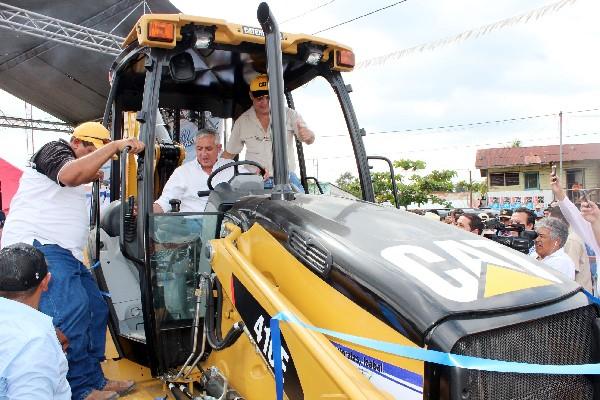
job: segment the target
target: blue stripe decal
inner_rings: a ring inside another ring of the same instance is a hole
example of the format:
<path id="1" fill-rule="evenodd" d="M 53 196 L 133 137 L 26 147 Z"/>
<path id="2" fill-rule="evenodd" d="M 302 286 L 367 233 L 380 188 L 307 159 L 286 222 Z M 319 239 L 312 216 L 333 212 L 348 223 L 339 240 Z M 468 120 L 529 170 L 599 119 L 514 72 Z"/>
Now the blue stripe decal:
<path id="1" fill-rule="evenodd" d="M 371 371 L 374 373 L 385 378 L 386 379 L 414 392 L 422 395 L 423 391 L 421 390 L 417 390 L 417 389 L 406 384 L 399 380 L 394 379 L 382 373 L 380 373 L 376 371 Z"/>
<path id="2" fill-rule="evenodd" d="M 344 356 L 362 367 L 387 379 L 419 393 L 423 392 L 405 384 L 408 383 L 423 388 L 423 378 L 420 374 L 412 372 L 378 359 L 372 357 L 354 349 L 349 348 L 333 341 L 332 343 Z"/>

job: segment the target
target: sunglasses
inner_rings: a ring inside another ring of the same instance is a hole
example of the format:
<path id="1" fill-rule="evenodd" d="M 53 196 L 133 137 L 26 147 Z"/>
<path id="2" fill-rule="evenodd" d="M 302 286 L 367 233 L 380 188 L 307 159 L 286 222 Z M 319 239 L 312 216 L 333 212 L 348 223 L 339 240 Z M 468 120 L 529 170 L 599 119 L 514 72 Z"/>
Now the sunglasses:
<path id="1" fill-rule="evenodd" d="M 269 101 L 270 98 L 269 95 L 265 95 L 261 96 L 255 97 L 253 95 L 254 100 L 259 101 L 260 101 L 264 100 Z"/>

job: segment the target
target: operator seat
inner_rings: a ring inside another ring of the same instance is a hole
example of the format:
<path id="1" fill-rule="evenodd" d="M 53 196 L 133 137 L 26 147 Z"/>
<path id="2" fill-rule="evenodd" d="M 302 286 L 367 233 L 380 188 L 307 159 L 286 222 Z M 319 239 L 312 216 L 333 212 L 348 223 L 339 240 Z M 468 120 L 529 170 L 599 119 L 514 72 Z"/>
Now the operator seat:
<path id="1" fill-rule="evenodd" d="M 110 203 L 103 211 L 100 222 L 100 228 L 104 230 L 110 237 L 115 237 L 119 236 L 120 232 L 120 210 L 121 200 L 115 200 Z"/>

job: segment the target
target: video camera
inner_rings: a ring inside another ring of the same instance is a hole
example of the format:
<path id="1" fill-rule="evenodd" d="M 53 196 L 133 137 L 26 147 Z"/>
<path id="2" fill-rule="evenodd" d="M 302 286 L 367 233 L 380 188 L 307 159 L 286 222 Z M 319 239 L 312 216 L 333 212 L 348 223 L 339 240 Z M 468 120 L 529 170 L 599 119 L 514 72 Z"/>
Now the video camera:
<path id="1" fill-rule="evenodd" d="M 484 234 L 485 237 L 521 252 L 525 254 L 529 254 L 530 248 L 534 245 L 534 241 L 537 236 L 537 232 L 530 230 L 526 230 L 523 224 L 506 225 L 495 219 L 491 219 L 484 223 L 486 229 L 496 230 L 494 234 Z M 511 236 L 509 232 L 517 232 L 519 236 Z"/>

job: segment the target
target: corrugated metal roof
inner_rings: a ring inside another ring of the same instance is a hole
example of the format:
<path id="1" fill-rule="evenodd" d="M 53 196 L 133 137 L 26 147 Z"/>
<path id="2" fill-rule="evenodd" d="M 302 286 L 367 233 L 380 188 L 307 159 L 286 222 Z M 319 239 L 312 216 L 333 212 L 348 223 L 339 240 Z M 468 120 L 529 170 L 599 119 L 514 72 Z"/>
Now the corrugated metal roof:
<path id="1" fill-rule="evenodd" d="M 550 146 L 542 146 L 507 148 L 499 148 L 483 149 L 477 150 L 475 165 L 477 169 L 487 169 L 493 167 L 505 167 L 535 164 L 547 164 L 551 162 L 559 162 L 559 145 L 552 145 Z M 589 144 L 563 144 L 563 161 L 600 160 L 600 143 L 591 143 Z"/>

